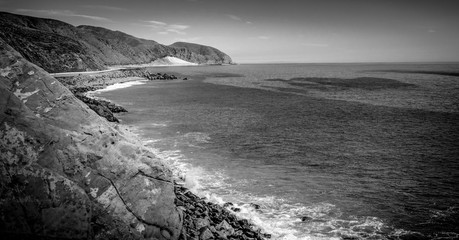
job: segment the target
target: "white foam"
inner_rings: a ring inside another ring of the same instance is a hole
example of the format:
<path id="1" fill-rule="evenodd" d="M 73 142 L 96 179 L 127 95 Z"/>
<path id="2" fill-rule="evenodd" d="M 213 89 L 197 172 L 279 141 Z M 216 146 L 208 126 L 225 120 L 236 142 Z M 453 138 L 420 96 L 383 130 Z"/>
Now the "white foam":
<path id="1" fill-rule="evenodd" d="M 202 168 L 196 167 L 198 168 L 193 168 L 188 170 L 185 175 L 185 177 L 184 186 L 194 193 L 200 191 L 198 190 L 202 188 L 202 185 L 200 185 L 200 179 L 202 176 L 204 171 Z"/>
<path id="2" fill-rule="evenodd" d="M 187 169 L 188 169 L 190 168 L 189 164 L 185 163 L 183 160 L 184 157 L 180 150 L 171 150 L 161 151 L 160 149 L 156 148 L 154 144 L 158 143 L 158 139 L 150 139 L 143 142 L 145 146 L 149 147 L 152 152 L 159 158 L 163 160 L 172 170 L 173 175 L 175 179 L 180 180 L 184 180 L 186 179 L 186 175 Z"/>
<path id="3" fill-rule="evenodd" d="M 332 239 L 340 239 L 344 236 L 354 237 L 358 239 L 372 238 L 376 239 L 385 238 L 381 233 L 395 235 L 399 234 L 403 236 L 404 232 L 396 229 L 391 229 L 381 220 L 375 217 L 365 217 L 343 218 L 339 208 L 332 204 L 324 202 L 307 205 L 303 204 L 290 202 L 277 196 L 257 196 L 239 191 L 235 186 L 245 181 L 241 179 L 230 179 L 223 170 L 211 171 L 201 167 L 193 167 L 189 160 L 180 150 L 161 150 L 156 146 L 174 146 L 178 141 L 206 143 L 211 140 L 205 133 L 191 132 L 177 138 L 157 139 L 144 140 L 144 144 L 151 148 L 155 155 L 162 159 L 173 169 L 174 177 L 192 192 L 201 197 L 205 197 L 207 201 L 222 205 L 230 200 L 240 211 L 234 212 L 239 218 L 247 219 L 264 232 L 272 234 L 272 239 L 289 240 Z M 251 203 L 257 204 L 261 207 L 257 210 Z M 304 216 L 308 216 L 307 222 L 300 219 Z"/>
<path id="4" fill-rule="evenodd" d="M 335 206 L 331 205 L 326 205 L 307 207 L 300 205 L 293 205 L 288 203 L 284 200 L 271 196 L 260 197 L 254 196 L 237 191 L 231 184 L 229 179 L 225 172 L 220 170 L 211 172 L 201 167 L 194 167 L 190 164 L 186 162 L 186 158 L 180 150 L 160 150 L 154 146 L 162 141 L 155 141 L 150 140 L 143 141 L 150 146 L 155 155 L 164 160 L 173 170 L 175 178 L 183 180 L 182 184 L 199 197 L 205 197 L 207 201 L 222 205 L 226 202 L 231 201 L 235 207 L 239 208 L 241 212 L 234 212 L 238 217 L 247 219 L 264 231 L 273 235 L 273 239 L 292 240 L 315 239 L 333 239 L 328 236 L 324 237 L 312 235 L 307 231 L 298 227 L 298 223 L 302 223 L 298 216 L 299 215 L 308 213 L 314 216 L 323 216 Z M 204 143 L 209 141 L 208 135 L 201 133 L 193 132 L 182 135 L 181 140 Z M 262 209 L 255 209 L 248 203 L 254 203 L 262 206 Z M 318 223 L 314 228 L 319 229 L 326 228 Z"/>
<path id="5" fill-rule="evenodd" d="M 382 231 L 388 232 L 389 227 L 385 225 L 383 221 L 375 217 L 363 217 L 347 219 L 341 218 L 341 212 L 335 205 L 325 202 L 308 205 L 300 204 L 294 204 L 284 199 L 273 196 L 268 196 L 260 197 L 240 192 L 227 182 L 228 178 L 225 173 L 221 171 L 213 172 L 206 171 L 206 169 L 199 167 L 193 167 L 189 165 L 182 165 L 185 175 L 185 186 L 198 196 L 205 197 L 207 201 L 222 205 L 229 201 L 233 203 L 233 207 L 241 209 L 235 213 L 240 218 L 247 219 L 265 232 L 272 234 L 272 239 L 291 240 L 322 239 L 341 239 L 342 236 L 351 236 L 357 239 L 365 239 L 365 236 L 377 238 L 385 238 L 381 234 Z M 306 216 L 310 218 L 310 221 L 302 221 L 301 216 Z M 255 209 L 250 203 L 258 204 L 261 209 Z M 226 191 L 226 194 L 220 194 Z"/>

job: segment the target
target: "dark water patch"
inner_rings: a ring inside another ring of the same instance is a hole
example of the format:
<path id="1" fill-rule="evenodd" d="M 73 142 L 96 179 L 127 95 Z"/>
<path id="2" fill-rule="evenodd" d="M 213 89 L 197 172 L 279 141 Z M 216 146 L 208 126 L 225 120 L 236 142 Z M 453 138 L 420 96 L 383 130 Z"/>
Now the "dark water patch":
<path id="1" fill-rule="evenodd" d="M 289 80 L 277 79 L 270 79 L 267 81 L 282 81 L 287 83 L 292 86 L 301 87 L 325 89 L 329 87 L 351 88 L 355 88 L 369 90 L 394 89 L 405 87 L 414 87 L 417 85 L 405 83 L 397 80 L 384 78 L 361 77 L 359 78 L 346 79 L 338 78 L 293 78 Z"/>
<path id="2" fill-rule="evenodd" d="M 451 76 L 455 76 L 455 77 L 459 76 L 459 71 L 432 71 L 408 70 L 371 70 L 367 71 L 361 71 L 364 73 L 382 72 L 393 73 L 398 73 L 417 74 L 427 74 L 434 75 Z"/>
<path id="3" fill-rule="evenodd" d="M 265 88 L 272 89 L 282 92 L 289 93 L 295 93 L 306 94 L 308 91 L 305 89 L 290 88 L 282 87 L 265 86 Z"/>
<path id="4" fill-rule="evenodd" d="M 244 77 L 244 75 L 235 73 L 226 73 L 217 72 L 213 73 L 203 73 L 203 76 L 210 78 L 220 78 L 237 77 Z"/>
<path id="5" fill-rule="evenodd" d="M 275 78 L 273 79 L 266 79 L 263 81 L 275 81 L 273 82 L 278 81 L 286 81 L 284 82 L 289 81 L 285 79 Z"/>

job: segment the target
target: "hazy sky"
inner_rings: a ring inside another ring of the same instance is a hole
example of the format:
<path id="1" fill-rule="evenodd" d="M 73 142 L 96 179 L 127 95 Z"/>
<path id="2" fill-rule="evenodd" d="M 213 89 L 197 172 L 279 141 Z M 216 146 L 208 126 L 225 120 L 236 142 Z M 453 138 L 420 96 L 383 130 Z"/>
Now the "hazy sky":
<path id="1" fill-rule="evenodd" d="M 163 44 L 170 44 L 176 41 L 185 41 L 213 46 L 229 54 L 238 63 L 257 62 L 369 62 L 446 61 L 459 61 L 459 0 L 280 0 L 276 1 L 262 0 L 62 0 L 0 0 L 0 10 L 20 14 L 59 19 L 76 26 L 84 24 L 104 27 L 114 30 L 119 30 L 138 37 L 155 40 Z"/>

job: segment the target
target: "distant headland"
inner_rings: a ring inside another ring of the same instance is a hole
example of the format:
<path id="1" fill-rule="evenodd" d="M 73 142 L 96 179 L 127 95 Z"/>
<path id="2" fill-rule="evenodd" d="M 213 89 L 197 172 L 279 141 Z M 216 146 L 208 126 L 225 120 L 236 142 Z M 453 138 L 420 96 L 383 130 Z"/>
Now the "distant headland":
<path id="1" fill-rule="evenodd" d="M 61 21 L 14 14 L 0 11 L 0 37 L 8 44 L 19 52 L 23 57 L 51 73 L 58 72 L 91 71 L 107 69 L 109 66 L 118 65 L 148 64 L 164 57 L 174 57 L 191 63 L 200 64 L 233 64 L 232 60 L 228 55 L 213 47 L 183 42 L 177 42 L 170 45 L 163 45 L 155 41 L 138 38 L 119 31 L 115 31 L 99 27 L 85 25 L 76 27 L 70 24 Z"/>

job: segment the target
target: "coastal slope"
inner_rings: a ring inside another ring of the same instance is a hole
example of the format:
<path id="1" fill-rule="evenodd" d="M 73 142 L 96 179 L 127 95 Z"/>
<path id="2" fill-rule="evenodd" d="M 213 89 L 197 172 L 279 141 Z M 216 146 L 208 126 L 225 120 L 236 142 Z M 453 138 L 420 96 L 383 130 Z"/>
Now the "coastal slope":
<path id="1" fill-rule="evenodd" d="M 241 211 L 228 202 L 223 207 L 206 201 L 174 181 L 171 169 L 125 127 L 107 121 L 96 113 L 97 109 L 90 108 L 76 97 L 63 83 L 71 87 L 89 88 L 94 84 L 98 84 L 100 79 L 56 79 L 41 68 L 28 61 L 0 38 L 0 233 L 3 239 L 144 239 L 175 240 L 194 239 L 198 240 L 221 239 L 265 239 L 271 236 L 245 219 L 238 218 L 233 212 Z M 165 74 L 144 75 L 152 80 L 166 78 Z M 124 78 L 139 70 L 124 69 Z M 123 81 L 115 77 L 114 82 Z"/>
<path id="2" fill-rule="evenodd" d="M 61 21 L 14 14 L 0 11 L 0 37 L 8 44 L 19 52 L 24 58 L 51 73 L 58 72 L 101 70 L 107 69 L 108 66 L 119 65 L 146 64 L 165 57 L 174 57 L 197 64 L 233 64 L 231 58 L 226 54 L 215 48 L 203 45 L 180 42 L 167 46 L 152 40 L 141 39 L 121 32 L 93 26 L 75 26 Z"/>
<path id="3" fill-rule="evenodd" d="M 42 69 L 26 60 L 16 51 L 0 38 L 0 199 L 0 231 L 5 239 L 50 239 L 141 239 L 145 238 L 164 239 L 178 239 L 183 227 L 183 212 L 174 203 L 175 197 L 171 171 L 148 149 L 128 131 L 106 121 L 80 101 L 66 88 Z"/>

